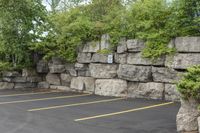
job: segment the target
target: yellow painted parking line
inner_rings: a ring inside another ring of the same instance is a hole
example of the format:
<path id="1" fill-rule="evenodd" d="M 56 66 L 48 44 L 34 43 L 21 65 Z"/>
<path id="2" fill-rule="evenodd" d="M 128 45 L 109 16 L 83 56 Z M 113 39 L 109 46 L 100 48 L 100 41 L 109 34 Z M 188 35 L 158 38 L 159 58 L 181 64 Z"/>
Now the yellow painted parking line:
<path id="1" fill-rule="evenodd" d="M 107 102 L 111 102 L 121 100 L 126 98 L 115 98 L 113 99 L 99 100 L 98 101 L 86 102 L 71 104 L 64 105 L 54 106 L 41 108 L 37 108 L 28 110 L 29 112 L 38 111 L 47 110 L 61 108 L 67 107 L 71 107 L 85 105 L 94 104 Z"/>
<path id="2" fill-rule="evenodd" d="M 24 93 L 16 94 L 12 94 L 0 95 L 0 98 L 10 97 L 19 96 L 27 96 L 32 95 L 45 94 L 55 93 L 59 93 L 59 91 L 54 91 L 56 92 L 34 92 Z"/>
<path id="3" fill-rule="evenodd" d="M 72 98 L 85 96 L 92 95 L 90 94 L 80 94 L 82 95 L 77 95 L 63 96 L 54 97 L 46 98 L 40 98 L 36 99 L 22 100 L 15 101 L 5 102 L 0 102 L 0 105 L 10 104 L 19 103 L 23 103 L 30 102 L 39 101 L 50 100 L 59 99 Z"/>
<path id="4" fill-rule="evenodd" d="M 168 102 L 166 103 L 158 104 L 144 107 L 132 109 L 119 112 L 110 113 L 106 114 L 98 115 L 90 117 L 89 117 L 82 118 L 78 119 L 73 120 L 77 122 L 79 121 L 82 121 L 94 119 L 106 117 L 117 115 L 128 113 L 137 111 L 144 110 L 157 107 L 169 105 L 175 103 L 173 102 Z"/>

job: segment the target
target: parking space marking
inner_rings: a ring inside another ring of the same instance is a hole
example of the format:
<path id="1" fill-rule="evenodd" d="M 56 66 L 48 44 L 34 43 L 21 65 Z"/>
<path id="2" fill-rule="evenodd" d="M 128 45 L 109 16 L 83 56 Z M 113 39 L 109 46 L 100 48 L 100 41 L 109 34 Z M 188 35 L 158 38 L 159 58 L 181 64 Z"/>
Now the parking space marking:
<path id="1" fill-rule="evenodd" d="M 0 95 L 0 98 L 10 97 L 21 96 L 27 96 L 32 95 L 45 94 L 58 93 L 60 92 L 58 91 L 54 91 L 56 92 L 36 92 L 24 93 L 16 94 L 12 94 Z"/>
<path id="2" fill-rule="evenodd" d="M 139 108 L 132 109 L 118 112 L 111 113 L 99 115 L 88 117 L 77 119 L 73 120 L 77 122 L 79 121 L 82 121 L 94 119 L 106 117 L 117 115 L 128 113 L 137 111 L 144 110 L 157 107 L 169 105 L 175 103 L 173 102 L 169 102 L 165 103 L 159 104 L 148 106 L 147 106 Z"/>
<path id="3" fill-rule="evenodd" d="M 45 98 L 31 99 L 25 100 L 21 100 L 6 102 L 0 102 L 0 105 L 11 104 L 17 103 L 21 103 L 32 102 L 37 101 L 52 100 L 59 99 L 72 98 L 86 96 L 93 95 L 91 94 L 80 94 L 82 95 L 77 95 L 63 96 L 53 97 Z"/>
<path id="4" fill-rule="evenodd" d="M 125 99 L 126 98 L 115 98 L 113 99 L 99 100 L 98 101 L 86 102 L 72 104 L 62 105 L 47 107 L 42 108 L 38 108 L 27 110 L 30 112 L 38 111 L 47 110 L 60 108 L 69 107 L 79 106 L 83 105 L 87 105 L 101 103 L 108 102 L 112 102 Z"/>

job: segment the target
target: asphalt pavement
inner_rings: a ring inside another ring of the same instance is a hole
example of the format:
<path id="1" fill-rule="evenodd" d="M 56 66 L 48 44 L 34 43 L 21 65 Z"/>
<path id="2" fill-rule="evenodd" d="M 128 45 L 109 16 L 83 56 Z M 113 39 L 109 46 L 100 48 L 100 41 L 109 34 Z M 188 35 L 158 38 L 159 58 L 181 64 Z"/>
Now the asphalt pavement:
<path id="1" fill-rule="evenodd" d="M 0 91 L 0 133 L 176 133 L 176 115 L 181 104 L 171 102 L 155 100 L 137 99 L 127 99 L 116 97 L 110 97 L 98 96 L 90 94 L 79 93 L 71 92 L 41 92 L 19 91 Z"/>

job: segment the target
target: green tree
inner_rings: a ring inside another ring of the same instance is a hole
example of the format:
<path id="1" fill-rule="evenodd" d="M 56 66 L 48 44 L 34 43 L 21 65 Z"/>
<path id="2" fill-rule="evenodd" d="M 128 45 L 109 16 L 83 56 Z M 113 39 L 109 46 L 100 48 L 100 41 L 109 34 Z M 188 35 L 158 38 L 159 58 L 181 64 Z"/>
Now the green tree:
<path id="1" fill-rule="evenodd" d="M 39 39 L 40 35 L 41 32 L 38 30 L 40 26 L 44 23 L 45 19 L 45 9 L 40 0 L 8 0 L 10 1 L 4 0 L 0 0 L 0 43 L 1 49 L 0 47 L 1 61 L 3 61 L 10 62 L 14 67 L 28 65 L 31 63 L 31 59 L 32 54 L 30 50 L 29 49 L 29 45 Z"/>

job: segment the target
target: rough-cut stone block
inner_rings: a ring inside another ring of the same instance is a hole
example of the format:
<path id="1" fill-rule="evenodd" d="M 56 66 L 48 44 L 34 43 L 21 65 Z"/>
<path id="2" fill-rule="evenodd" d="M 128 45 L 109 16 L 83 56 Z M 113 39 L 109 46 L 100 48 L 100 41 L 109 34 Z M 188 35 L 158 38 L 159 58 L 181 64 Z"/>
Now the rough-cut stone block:
<path id="1" fill-rule="evenodd" d="M 166 62 L 166 66 L 171 67 L 175 69 L 185 69 L 194 65 L 196 65 L 200 64 L 200 53 L 195 53 L 185 54 L 185 53 L 183 54 L 179 53 L 172 57 L 171 56 L 167 57 Z"/>
<path id="2" fill-rule="evenodd" d="M 42 80 L 42 78 L 37 76 L 33 76 L 35 77 L 27 77 L 27 82 L 31 82 L 35 83 L 43 81 Z"/>
<path id="3" fill-rule="evenodd" d="M 91 53 L 96 53 L 99 49 L 100 51 L 100 43 L 99 42 L 91 41 L 93 42 L 88 42 L 84 45 L 83 50 L 82 52 Z"/>
<path id="4" fill-rule="evenodd" d="M 174 83 L 181 79 L 183 73 L 175 71 L 174 69 L 163 67 L 153 67 L 152 69 L 153 81 L 158 82 L 173 83 Z"/>
<path id="5" fill-rule="evenodd" d="M 87 70 L 89 68 L 88 65 L 88 64 L 75 63 L 75 70 Z"/>
<path id="6" fill-rule="evenodd" d="M 14 83 L 2 82 L 0 82 L 0 90 L 5 89 L 13 89 L 14 87 Z"/>
<path id="7" fill-rule="evenodd" d="M 117 75 L 117 71 L 118 65 L 112 64 L 90 64 L 89 68 L 90 70 L 91 76 L 95 78 L 115 78 Z"/>
<path id="8" fill-rule="evenodd" d="M 175 84 L 165 84 L 165 100 L 172 101 L 179 101 L 180 100 L 180 96 L 178 92 Z"/>
<path id="9" fill-rule="evenodd" d="M 96 54 L 93 54 L 91 62 L 96 63 L 107 63 L 108 57 L 108 55 L 106 54 L 94 53 Z"/>
<path id="10" fill-rule="evenodd" d="M 60 73 L 65 72 L 65 65 L 56 65 L 53 64 L 49 65 L 50 74 L 51 73 Z"/>
<path id="11" fill-rule="evenodd" d="M 14 78 L 10 77 L 3 77 L 2 81 L 7 82 L 12 82 L 12 79 Z"/>
<path id="12" fill-rule="evenodd" d="M 66 65 L 65 63 L 65 68 L 67 72 L 68 73 L 72 76 L 77 76 L 77 71 L 75 69 L 75 64 L 71 63 L 67 63 Z"/>
<path id="13" fill-rule="evenodd" d="M 65 86 L 70 86 L 70 83 L 72 78 L 70 74 L 68 74 L 62 73 L 60 77 L 61 77 L 61 84 Z"/>
<path id="14" fill-rule="evenodd" d="M 199 52 L 200 54 L 200 37 L 177 37 L 175 40 L 175 46 L 178 52 Z"/>
<path id="15" fill-rule="evenodd" d="M 91 62 L 92 54 L 90 53 L 79 53 L 77 59 L 78 62 L 81 63 L 90 63 Z"/>
<path id="16" fill-rule="evenodd" d="M 127 45 L 128 51 L 132 52 L 130 51 L 134 52 L 138 52 L 142 51 L 142 50 L 145 46 L 145 45 L 144 41 L 136 39 L 130 39 L 132 40 L 127 40 Z"/>
<path id="17" fill-rule="evenodd" d="M 50 88 L 50 86 L 48 82 L 39 82 L 38 84 L 38 88 L 46 89 Z"/>
<path id="18" fill-rule="evenodd" d="M 60 86 L 54 85 L 50 85 L 50 89 L 56 89 L 64 91 L 71 91 L 71 88 L 70 88 L 66 86 Z"/>
<path id="19" fill-rule="evenodd" d="M 96 86 L 95 90 L 95 94 L 99 95 L 108 96 L 124 96 L 123 90 L 124 91 L 128 90 L 127 89 L 127 81 L 118 79 L 98 79 L 97 81 L 96 79 L 95 86 Z"/>
<path id="20" fill-rule="evenodd" d="M 37 72 L 40 73 L 48 73 L 49 70 L 47 61 L 41 60 L 37 63 Z"/>
<path id="21" fill-rule="evenodd" d="M 118 46 L 117 47 L 117 53 L 119 53 L 119 54 L 127 52 L 127 46 L 126 39 L 121 39 Z"/>
<path id="22" fill-rule="evenodd" d="M 25 89 L 36 88 L 37 86 L 37 84 L 35 83 L 15 83 L 14 89 Z"/>
<path id="23" fill-rule="evenodd" d="M 110 37 L 108 34 L 103 34 L 105 35 L 102 35 L 101 39 L 100 48 L 101 50 L 106 49 L 110 49 L 110 45 L 109 41 Z"/>
<path id="24" fill-rule="evenodd" d="M 27 78 L 25 77 L 14 77 L 12 80 L 12 82 L 20 83 L 24 83 L 27 82 Z"/>
<path id="25" fill-rule="evenodd" d="M 94 78 L 88 77 L 74 77 L 71 82 L 71 84 L 70 88 L 75 89 L 81 91 L 83 91 L 94 92 L 95 80 Z"/>
<path id="26" fill-rule="evenodd" d="M 78 70 L 78 76 L 89 77 L 91 77 L 91 73 L 90 73 L 89 69 L 87 70 Z"/>
<path id="27" fill-rule="evenodd" d="M 24 77 L 37 76 L 37 73 L 35 69 L 23 69 L 22 72 L 22 76 Z"/>
<path id="28" fill-rule="evenodd" d="M 176 118 L 177 130 L 179 132 L 188 132 L 197 131 L 198 129 L 198 124 L 197 119 L 200 114 L 198 110 L 198 108 L 197 110 L 199 104 L 195 101 L 191 99 L 188 100 L 190 101 L 181 100 L 181 108 L 180 108 Z"/>
<path id="29" fill-rule="evenodd" d="M 130 81 L 139 81 L 146 82 L 151 80 L 151 67 L 149 66 L 142 66 L 126 65 L 120 65 L 118 70 L 117 73 L 119 78 L 124 79 Z"/>
<path id="30" fill-rule="evenodd" d="M 3 71 L 2 73 L 4 78 L 5 77 L 12 77 L 21 76 L 21 74 L 19 72 L 15 71 Z"/>
<path id="31" fill-rule="evenodd" d="M 65 62 L 62 58 L 58 57 L 52 57 L 52 58 L 49 63 L 55 65 L 61 65 L 65 63 Z"/>
<path id="32" fill-rule="evenodd" d="M 129 53 L 127 59 L 127 64 L 142 65 L 149 65 L 160 66 L 164 66 L 165 62 L 165 58 L 163 57 L 160 58 L 154 61 L 149 60 L 151 59 L 143 58 L 141 52 L 139 53 Z"/>
<path id="33" fill-rule="evenodd" d="M 163 99 L 164 85 L 163 83 L 156 83 L 152 82 L 146 83 L 130 82 L 128 84 L 128 97 L 139 98 L 155 99 Z"/>
<path id="34" fill-rule="evenodd" d="M 61 85 L 61 83 L 60 78 L 58 74 L 54 74 L 48 73 L 46 77 L 46 81 L 51 85 Z"/>
<path id="35" fill-rule="evenodd" d="M 200 117 L 198 117 L 198 125 L 199 133 L 200 133 Z"/>
<path id="36" fill-rule="evenodd" d="M 124 64 L 128 63 L 127 62 L 127 54 L 126 53 L 124 54 L 118 54 L 116 52 L 114 57 L 115 63 Z"/>

